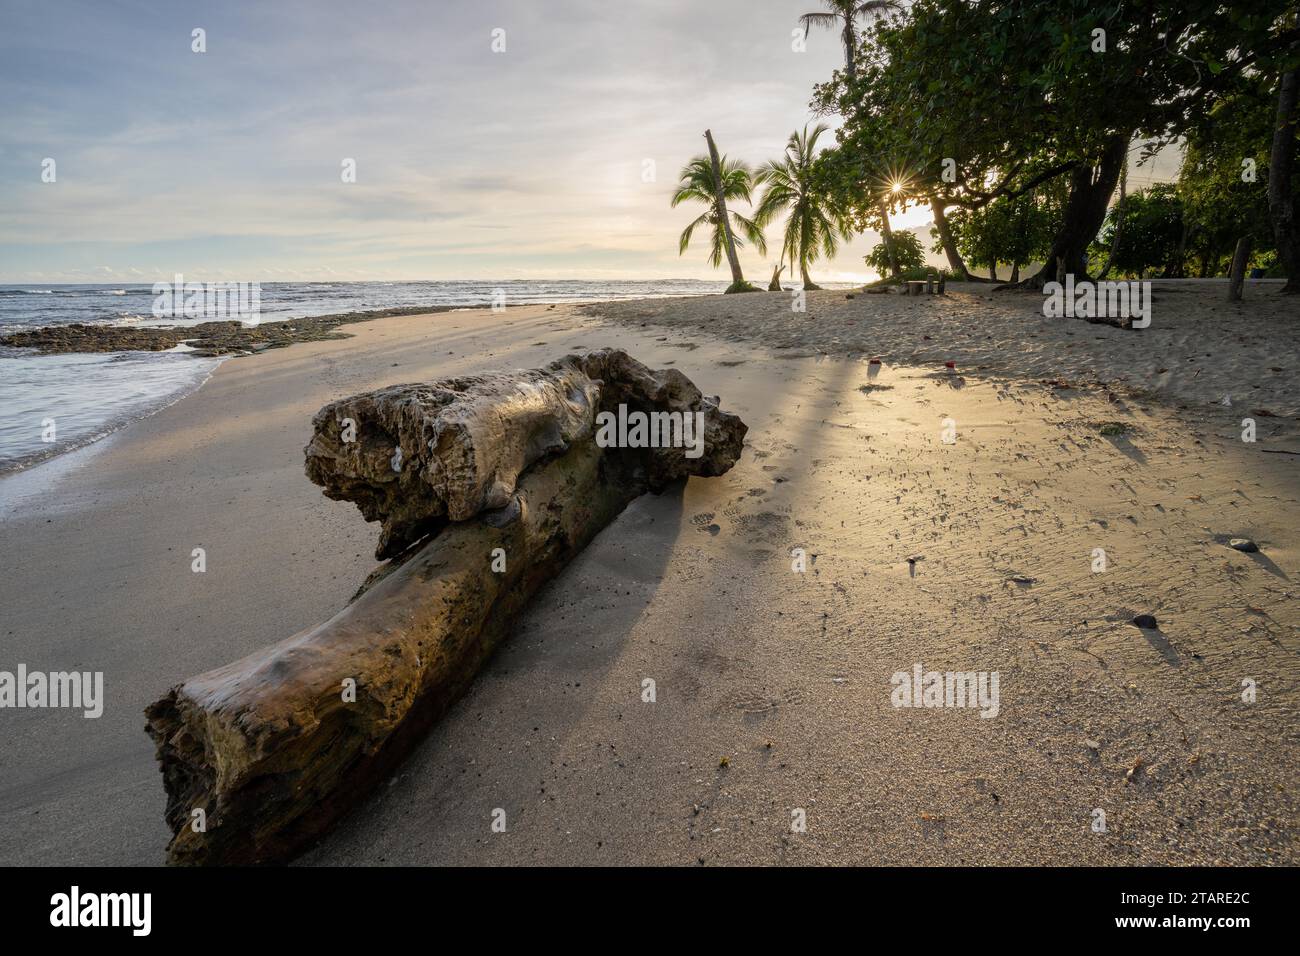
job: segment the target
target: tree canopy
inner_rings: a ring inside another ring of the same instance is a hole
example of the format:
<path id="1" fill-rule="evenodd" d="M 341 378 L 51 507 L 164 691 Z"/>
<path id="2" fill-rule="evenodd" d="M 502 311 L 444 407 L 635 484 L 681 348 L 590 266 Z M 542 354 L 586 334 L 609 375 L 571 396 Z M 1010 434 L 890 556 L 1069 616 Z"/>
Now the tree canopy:
<path id="1" fill-rule="evenodd" d="M 1253 76 L 1273 74 L 1294 60 L 1294 27 L 1284 22 L 1281 0 L 1247 0 L 1229 5 L 1203 0 L 1175 3 L 1164 0 L 1059 0 L 1049 5 L 1022 0 L 917 0 L 905 16 L 884 18 L 862 37 L 853 78 L 839 73 L 815 92 L 814 107 L 846 117 L 839 148 L 828 162 L 828 176 L 841 200 L 865 225 L 882 193 L 894 182 L 906 182 L 909 195 L 933 197 L 945 204 L 977 209 L 1001 197 L 1011 199 L 1064 175 L 1071 189 L 1047 258 L 1062 257 L 1073 270 L 1086 270 L 1086 248 L 1095 236 L 1134 136 L 1165 143 L 1202 128 L 1213 105 L 1234 94 Z"/>

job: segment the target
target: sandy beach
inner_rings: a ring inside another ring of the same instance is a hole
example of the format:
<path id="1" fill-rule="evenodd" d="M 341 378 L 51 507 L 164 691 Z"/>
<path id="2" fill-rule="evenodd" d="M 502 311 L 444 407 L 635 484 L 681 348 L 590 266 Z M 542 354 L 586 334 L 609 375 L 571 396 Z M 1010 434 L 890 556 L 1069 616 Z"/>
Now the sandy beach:
<path id="1" fill-rule="evenodd" d="M 176 682 L 277 641 L 338 611 L 373 567 L 374 532 L 351 504 L 327 500 L 302 474 L 311 415 L 327 401 L 382 385 L 523 366 L 608 345 L 655 367 L 676 366 L 751 426 L 743 458 L 729 474 L 636 500 L 533 604 L 506 645 L 385 788 L 301 861 L 314 864 L 1296 864 L 1298 550 L 1297 346 L 1286 306 L 1255 283 L 1229 323 L 1217 284 L 1157 284 L 1152 328 L 1141 333 L 1032 316 L 1042 298 L 957 287 L 943 300 L 812 292 L 804 315 L 781 293 L 387 317 L 347 327 L 348 339 L 309 342 L 226 361 L 198 392 L 95 445 L 0 481 L 0 594 L 6 650 L 33 668 L 103 670 L 107 701 L 97 721 L 69 712 L 12 711 L 0 760 L 0 860 L 12 864 L 160 864 L 169 832 L 143 708 Z M 914 668 L 999 673 L 999 713 L 893 707 L 890 676 Z M 1256 417 L 1258 441 L 1242 442 L 1240 418 Z M 190 572 L 192 548 L 206 548 L 207 572 Z M 507 832 L 490 832 L 493 809 L 506 810 Z M 1238 536 L 1258 542 L 1258 554 L 1227 547 Z M 644 678 L 657 682 L 657 702 L 641 701 Z M 1132 626 L 1136 614 L 1155 615 L 1157 631 Z M 807 832 L 791 832 L 792 811 L 805 811 Z M 806 571 L 792 570 L 792 550 L 806 553 Z"/>

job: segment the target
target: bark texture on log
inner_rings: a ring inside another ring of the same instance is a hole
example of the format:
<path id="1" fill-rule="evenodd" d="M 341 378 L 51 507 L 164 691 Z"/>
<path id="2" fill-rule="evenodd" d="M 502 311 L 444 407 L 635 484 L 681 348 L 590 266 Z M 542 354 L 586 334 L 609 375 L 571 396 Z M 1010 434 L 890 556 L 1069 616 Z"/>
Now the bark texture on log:
<path id="1" fill-rule="evenodd" d="M 620 350 L 602 350 L 583 356 L 569 355 L 541 369 L 468 377 L 429 384 L 397 385 L 329 403 L 313 417 L 314 435 L 305 450 L 307 476 L 332 499 L 354 501 L 366 519 L 383 524 L 376 557 L 391 558 L 450 521 L 461 521 L 485 509 L 502 507 L 509 501 L 519 477 L 531 464 L 592 436 L 597 414 L 624 404 L 634 410 L 705 414 L 705 456 L 699 460 L 684 459 L 684 449 L 654 449 L 647 462 L 655 481 L 663 474 L 717 475 L 734 464 L 726 432 L 739 420 L 723 412 L 677 369 L 652 371 Z"/>
<path id="2" fill-rule="evenodd" d="M 577 429 L 565 453 L 538 459 L 512 482 L 502 507 L 449 523 L 432 539 L 380 569 L 353 602 L 326 622 L 236 662 L 187 680 L 146 709 L 147 731 L 155 742 L 168 799 L 165 817 L 174 834 L 168 848 L 168 862 L 179 864 L 253 864 L 282 862 L 307 847 L 370 792 L 465 688 L 529 600 L 635 497 L 686 474 L 720 474 L 738 458 L 747 426 L 736 417 L 722 412 L 677 371 L 652 372 L 620 352 L 601 352 L 513 376 L 525 395 L 539 391 L 545 398 L 524 402 L 495 375 L 467 380 L 451 400 L 438 404 L 439 386 L 406 386 L 432 399 L 422 406 L 454 436 L 472 436 L 479 457 L 457 458 L 509 468 L 538 449 L 554 447 L 560 425 Z M 574 385 L 564 396 L 667 407 L 695 403 L 708 407 L 706 441 L 719 444 L 695 460 L 670 454 L 681 449 L 599 448 L 574 400 L 553 419 L 538 412 L 556 397 L 548 390 L 558 382 Z M 488 469 L 473 466 L 456 478 L 457 509 L 477 500 L 496 502 Z M 419 430 L 429 423 L 412 409 L 381 419 Z M 505 553 L 505 570 L 492 567 L 497 547 Z M 487 442 L 490 437 L 518 448 L 511 454 Z M 203 810 L 204 828 L 195 830 L 194 810 Z M 389 408 L 349 399 L 351 408 Z"/>
<path id="3" fill-rule="evenodd" d="M 780 263 L 775 267 L 767 290 L 771 292 L 777 292 L 782 291 L 780 280 L 780 276 L 784 268 L 784 264 Z"/>

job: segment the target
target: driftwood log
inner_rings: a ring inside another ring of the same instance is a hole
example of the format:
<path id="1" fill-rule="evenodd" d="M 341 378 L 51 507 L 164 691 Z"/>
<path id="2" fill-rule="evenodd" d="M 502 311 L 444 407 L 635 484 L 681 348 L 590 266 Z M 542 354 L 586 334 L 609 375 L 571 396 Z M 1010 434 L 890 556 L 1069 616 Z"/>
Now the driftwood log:
<path id="1" fill-rule="evenodd" d="M 660 448 L 642 456 L 652 488 L 686 474 L 709 476 L 724 473 L 736 459 L 730 432 L 740 420 L 723 412 L 677 369 L 652 371 L 620 350 L 600 350 L 584 356 L 569 355 L 541 369 L 460 378 L 427 385 L 398 385 L 336 401 L 322 408 L 313 419 L 314 436 L 306 449 L 306 473 L 330 498 L 354 501 L 368 521 L 382 522 L 376 557 L 391 558 L 450 521 L 462 521 L 482 511 L 506 505 L 520 476 L 532 463 L 592 437 L 598 412 L 616 412 L 619 404 L 631 411 L 705 414 L 704 459 L 692 462 L 681 448 Z"/>
<path id="2" fill-rule="evenodd" d="M 331 404 L 314 417 L 315 434 L 307 449 L 307 472 L 332 497 L 354 500 L 368 519 L 385 522 L 380 552 L 404 551 L 373 574 L 357 597 L 333 618 L 260 652 L 179 684 L 146 710 L 148 732 L 155 742 L 168 799 L 165 817 L 173 832 L 167 859 L 177 864 L 242 864 L 284 862 L 323 834 L 402 759 L 467 685 L 532 596 L 637 496 L 688 475 L 722 474 L 738 459 L 747 427 L 675 370 L 652 372 L 619 351 L 566 357 L 540 370 L 386 389 Z M 596 440 L 596 415 L 619 404 L 663 411 L 701 412 L 705 424 L 702 454 L 687 457 L 679 447 L 639 448 L 602 447 Z M 340 418 L 356 424 L 353 441 L 342 441 Z M 380 467 L 402 448 L 401 470 Z"/>

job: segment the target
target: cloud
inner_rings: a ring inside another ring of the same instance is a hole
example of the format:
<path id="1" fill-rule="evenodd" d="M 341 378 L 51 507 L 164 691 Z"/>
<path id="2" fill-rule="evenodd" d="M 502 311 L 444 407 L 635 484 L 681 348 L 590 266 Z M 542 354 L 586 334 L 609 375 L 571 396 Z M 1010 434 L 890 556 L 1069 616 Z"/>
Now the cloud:
<path id="1" fill-rule="evenodd" d="M 723 151 L 755 163 L 780 153 L 791 130 L 808 123 L 811 87 L 839 64 L 839 39 L 829 31 L 812 36 L 803 55 L 790 50 L 790 29 L 811 0 L 700 5 L 696 0 L 501 2 L 432 5 L 413 0 L 358 9 L 350 0 L 120 8 L 86 0 L 52 7 L 19 6 L 8 13 L 0 54 L 0 282 L 55 272 L 93 280 L 99 263 L 129 275 L 197 274 L 199 265 L 246 277 L 330 274 L 382 278 L 475 278 L 514 275 L 594 276 L 603 269 L 628 278 L 716 277 L 701 246 L 677 256 L 677 237 L 692 211 L 667 204 L 679 168 L 704 149 L 703 130 L 711 127 Z M 866 275 L 862 259 L 875 236 L 850 241 L 826 273 Z M 41 183 L 38 164 L 45 155 L 58 159 L 58 183 Z M 190 52 L 190 29 L 206 29 L 208 53 Z M 491 30 L 507 30 L 507 53 L 491 53 Z M 357 183 L 344 183 L 339 174 L 345 157 L 356 161 Z M 741 254 L 751 274 L 771 271 L 756 253 Z M 640 179 L 645 159 L 655 161 L 655 182 Z"/>

